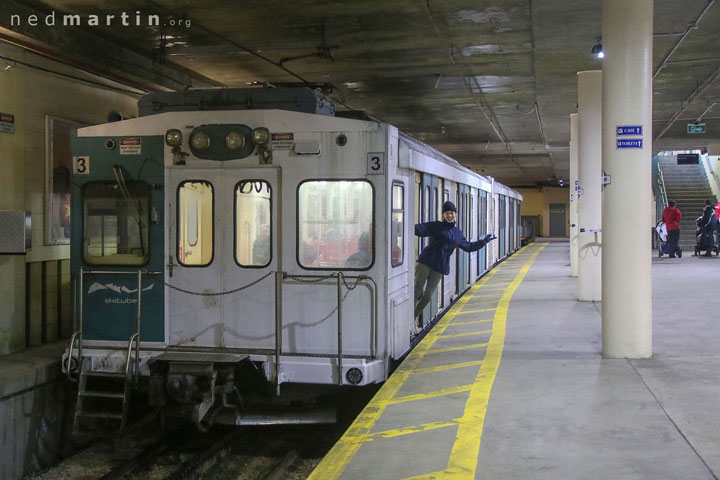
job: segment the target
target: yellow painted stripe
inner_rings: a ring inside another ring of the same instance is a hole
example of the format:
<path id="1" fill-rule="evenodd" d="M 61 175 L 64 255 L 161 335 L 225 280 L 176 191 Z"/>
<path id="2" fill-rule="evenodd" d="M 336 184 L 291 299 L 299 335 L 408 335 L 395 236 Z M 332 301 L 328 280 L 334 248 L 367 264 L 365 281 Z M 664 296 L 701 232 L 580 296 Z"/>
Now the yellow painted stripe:
<path id="1" fill-rule="evenodd" d="M 461 386 L 444 389 L 399 397 L 394 398 L 386 403 L 389 405 L 403 403 L 431 398 L 434 398 L 459 393 L 470 391 L 472 385 L 465 385 Z"/>
<path id="2" fill-rule="evenodd" d="M 475 361 L 458 363 L 439 366 L 416 369 L 411 373 L 416 374 L 421 374 L 438 372 L 467 367 L 472 366 L 478 366 L 482 364 L 482 360 Z"/>
<path id="3" fill-rule="evenodd" d="M 457 438 L 452 450 L 448 464 L 448 470 L 441 474 L 437 479 L 446 479 L 475 480 L 480 445 L 485 416 L 492 386 L 499 367 L 503 349 L 506 331 L 507 315 L 511 298 L 527 273 L 530 267 L 547 243 L 540 246 L 527 261 L 507 289 L 501 300 L 495 315 L 494 331 L 491 337 L 485 359 L 480 368 L 467 402 L 465 411 L 458 429 Z"/>
<path id="4" fill-rule="evenodd" d="M 457 426 L 459 419 L 455 419 L 451 421 L 443 421 L 433 422 L 416 426 L 410 426 L 398 429 L 372 433 L 359 437 L 348 437 L 346 441 L 355 442 L 360 445 L 375 440 L 385 438 L 391 438 L 413 434 L 424 432 L 437 429 Z"/>
<path id="5" fill-rule="evenodd" d="M 432 349 L 426 352 L 426 355 L 455 351 L 459 351 L 464 350 L 484 347 L 488 347 L 489 343 L 482 343 L 480 344 L 474 344 L 461 346 L 442 348 Z"/>
<path id="6" fill-rule="evenodd" d="M 495 308 L 484 308 L 486 309 L 482 309 L 463 311 L 457 312 L 458 315 L 461 314 L 482 313 L 481 312 L 493 311 L 497 309 Z"/>
<path id="7" fill-rule="evenodd" d="M 359 439 L 366 439 L 370 431 L 384 411 L 390 401 L 417 367 L 429 350 L 437 340 L 437 335 L 427 335 L 413 350 L 376 394 L 338 442 L 333 447 L 311 474 L 307 480 L 336 480 L 341 475 L 364 441 Z M 500 269 L 496 267 L 475 284 L 464 296 L 459 299 L 446 315 L 442 317 L 433 330 L 439 333 L 450 324 L 457 313 L 462 310 L 474 293 L 495 276 Z M 450 424 L 440 422 L 433 425 L 440 425 L 449 426 Z"/>
<path id="8" fill-rule="evenodd" d="M 448 334 L 438 335 L 439 338 L 451 338 L 468 336 L 492 333 L 493 330 L 485 330 L 483 331 L 471 332 L 467 332 L 455 334 Z"/>
<path id="9" fill-rule="evenodd" d="M 483 320 L 470 321 L 462 322 L 453 322 L 448 326 L 454 326 L 469 325 L 481 323 L 487 323 L 492 322 L 495 320 L 493 319 L 487 319 Z"/>

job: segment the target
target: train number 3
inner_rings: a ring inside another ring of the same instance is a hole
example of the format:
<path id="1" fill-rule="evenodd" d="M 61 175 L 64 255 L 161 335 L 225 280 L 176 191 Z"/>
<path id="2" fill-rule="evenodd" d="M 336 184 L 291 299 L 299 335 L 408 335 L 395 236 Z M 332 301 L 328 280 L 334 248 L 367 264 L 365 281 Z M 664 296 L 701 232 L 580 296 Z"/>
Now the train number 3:
<path id="1" fill-rule="evenodd" d="M 376 174 L 384 174 L 385 166 L 384 153 L 367 153 L 367 175 Z"/>
<path id="2" fill-rule="evenodd" d="M 88 175 L 90 172 L 90 158 L 87 156 L 78 156 L 73 158 L 73 174 L 84 175 Z"/>

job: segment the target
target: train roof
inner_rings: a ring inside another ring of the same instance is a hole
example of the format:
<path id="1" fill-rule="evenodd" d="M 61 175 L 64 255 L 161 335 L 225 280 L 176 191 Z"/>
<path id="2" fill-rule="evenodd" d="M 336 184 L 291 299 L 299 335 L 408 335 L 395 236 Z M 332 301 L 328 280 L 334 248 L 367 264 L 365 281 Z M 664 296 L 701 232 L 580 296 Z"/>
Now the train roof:
<path id="1" fill-rule="evenodd" d="M 333 116 L 335 112 L 334 106 L 330 98 L 323 93 L 321 89 L 285 87 L 271 88 L 227 88 L 185 89 L 173 92 L 155 92 L 144 95 L 138 100 L 138 113 L 139 117 L 154 115 L 167 112 L 192 111 L 279 109 L 299 112 Z"/>

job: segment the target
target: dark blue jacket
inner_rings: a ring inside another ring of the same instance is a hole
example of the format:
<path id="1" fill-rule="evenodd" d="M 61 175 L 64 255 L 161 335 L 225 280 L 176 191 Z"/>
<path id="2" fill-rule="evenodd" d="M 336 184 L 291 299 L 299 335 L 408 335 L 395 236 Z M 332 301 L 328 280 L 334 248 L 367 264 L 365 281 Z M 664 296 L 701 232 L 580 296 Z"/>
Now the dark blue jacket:
<path id="1" fill-rule="evenodd" d="M 448 223 L 444 221 L 433 221 L 415 225 L 415 235 L 422 237 L 430 237 L 430 242 L 422 251 L 417 261 L 440 273 L 447 275 L 450 270 L 449 259 L 452 254 L 458 247 L 468 252 L 476 251 L 486 245 L 486 241 L 480 240 L 473 242 L 468 242 L 465 238 L 460 229 L 455 226 L 455 223 Z"/>

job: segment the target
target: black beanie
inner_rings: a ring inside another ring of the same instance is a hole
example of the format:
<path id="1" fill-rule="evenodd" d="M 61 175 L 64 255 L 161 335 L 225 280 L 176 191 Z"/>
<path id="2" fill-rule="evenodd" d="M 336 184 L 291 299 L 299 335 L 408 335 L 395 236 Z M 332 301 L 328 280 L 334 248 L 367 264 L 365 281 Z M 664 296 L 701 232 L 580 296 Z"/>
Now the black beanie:
<path id="1" fill-rule="evenodd" d="M 450 201 L 445 201 L 442 208 L 442 213 L 444 213 L 448 211 L 457 212 L 455 205 Z"/>

